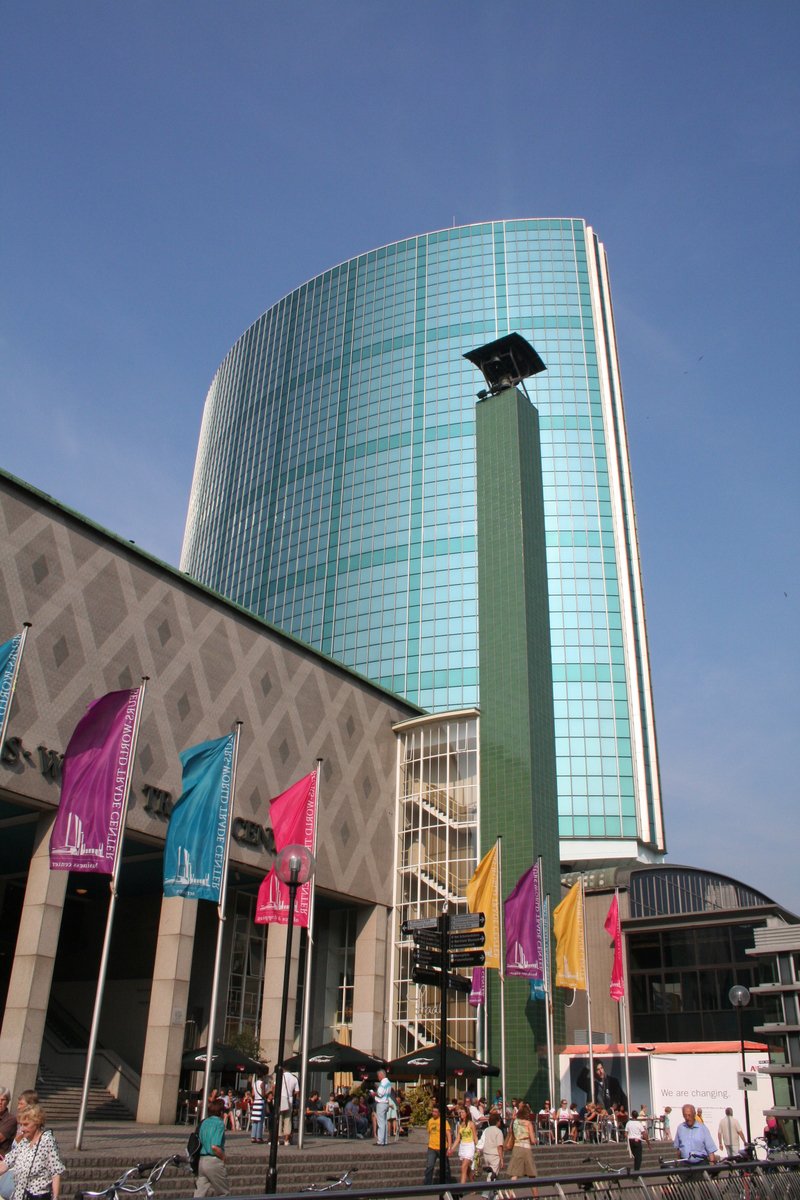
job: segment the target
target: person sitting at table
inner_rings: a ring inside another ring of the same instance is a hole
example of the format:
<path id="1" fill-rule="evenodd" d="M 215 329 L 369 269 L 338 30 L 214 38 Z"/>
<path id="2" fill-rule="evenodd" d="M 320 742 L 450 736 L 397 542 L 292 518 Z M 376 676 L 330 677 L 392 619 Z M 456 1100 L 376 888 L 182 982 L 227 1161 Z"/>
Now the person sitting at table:
<path id="1" fill-rule="evenodd" d="M 554 1114 L 551 1107 L 551 1102 L 547 1098 L 541 1110 L 539 1110 L 537 1123 L 538 1127 L 538 1138 L 540 1142 L 552 1143 L 554 1139 L 554 1130 L 553 1126 Z"/>
<path id="2" fill-rule="evenodd" d="M 592 1102 L 586 1105 L 584 1120 L 584 1141 L 589 1142 L 599 1142 L 599 1107 Z"/>
<path id="3" fill-rule="evenodd" d="M 561 1099 L 556 1115 L 557 1139 L 559 1143 L 564 1143 L 569 1139 L 570 1125 L 570 1112 L 568 1103 L 566 1099 Z"/>
<path id="4" fill-rule="evenodd" d="M 569 1134 L 571 1142 L 577 1142 L 578 1140 L 581 1123 L 580 1114 L 578 1108 L 577 1103 L 573 1102 L 570 1106 L 569 1113 Z"/>
<path id="5" fill-rule="evenodd" d="M 351 1095 L 344 1105 L 344 1114 L 347 1126 L 348 1135 L 352 1132 L 357 1138 L 362 1139 L 366 1136 L 369 1126 L 368 1116 L 360 1111 L 359 1101 L 356 1096 Z"/>
<path id="6" fill-rule="evenodd" d="M 325 1136 L 335 1136 L 335 1127 L 333 1121 L 330 1116 L 326 1113 L 318 1091 L 314 1091 L 310 1093 L 306 1106 L 306 1116 L 312 1118 L 312 1124 L 316 1125 L 322 1131 Z"/>

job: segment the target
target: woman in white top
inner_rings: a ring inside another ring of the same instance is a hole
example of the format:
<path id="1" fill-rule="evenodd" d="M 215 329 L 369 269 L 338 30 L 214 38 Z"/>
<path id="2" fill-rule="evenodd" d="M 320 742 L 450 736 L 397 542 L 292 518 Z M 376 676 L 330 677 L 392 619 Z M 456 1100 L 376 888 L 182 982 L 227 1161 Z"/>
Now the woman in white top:
<path id="1" fill-rule="evenodd" d="M 0 1176 L 13 1167 L 14 1171 L 14 1200 L 24 1200 L 27 1196 L 31 1200 L 50 1198 L 59 1200 L 62 1173 L 65 1169 L 55 1138 L 51 1130 L 45 1129 L 45 1115 L 40 1105 L 30 1105 L 20 1110 L 18 1118 L 21 1139 L 16 1142 L 0 1164 Z"/>

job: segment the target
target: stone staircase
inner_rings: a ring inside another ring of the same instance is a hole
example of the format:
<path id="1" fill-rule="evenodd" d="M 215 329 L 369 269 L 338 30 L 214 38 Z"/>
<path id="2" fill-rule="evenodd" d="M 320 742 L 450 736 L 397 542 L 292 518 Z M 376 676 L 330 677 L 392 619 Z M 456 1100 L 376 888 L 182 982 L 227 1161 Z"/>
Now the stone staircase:
<path id="1" fill-rule="evenodd" d="M 79 1114 L 83 1085 L 83 1081 L 74 1078 L 49 1072 L 37 1081 L 37 1088 L 48 1122 L 76 1121 Z M 134 1115 L 97 1081 L 92 1079 L 88 1098 L 87 1119 L 94 1121 L 134 1121 Z"/>
<path id="2" fill-rule="evenodd" d="M 383 1189 L 390 1186 L 411 1186 L 421 1181 L 424 1173 L 425 1151 L 421 1143 L 417 1154 L 369 1145 L 373 1154 L 368 1156 L 360 1143 L 350 1142 L 323 1154 L 293 1151 L 278 1153 L 278 1192 L 299 1191 L 312 1183 L 323 1184 L 329 1176 L 340 1177 L 348 1169 L 355 1168 L 352 1187 Z M 62 1200 L 73 1200 L 77 1192 L 84 1190 L 100 1190 L 118 1178 L 132 1163 L 116 1156 L 67 1153 L 62 1153 L 67 1170 L 63 1178 L 61 1194 Z M 264 1196 L 269 1147 L 265 1147 L 259 1157 L 228 1152 L 227 1168 L 232 1195 Z M 193 1175 L 183 1167 L 168 1167 L 157 1187 L 158 1200 L 183 1200 L 193 1195 L 195 1183 Z M 154 1156 L 160 1149 L 154 1146 Z"/>
<path id="3" fill-rule="evenodd" d="M 313 1183 L 322 1185 L 330 1176 L 338 1177 L 354 1167 L 353 1188 L 371 1189 L 380 1197 L 388 1187 L 412 1187 L 423 1181 L 426 1153 L 425 1136 L 420 1129 L 411 1140 L 383 1148 L 373 1146 L 371 1141 L 332 1141 L 312 1139 L 309 1149 L 280 1149 L 278 1159 L 278 1192 L 298 1191 Z M 619 1143 L 594 1145 L 581 1143 L 574 1146 L 537 1147 L 534 1152 L 539 1177 L 564 1176 L 599 1172 L 597 1161 L 617 1169 L 631 1162 L 626 1145 Z M 142 1156 L 90 1152 L 70 1153 L 62 1143 L 62 1156 L 67 1167 L 62 1186 L 62 1200 L 74 1200 L 77 1191 L 103 1189 Z M 263 1196 L 269 1147 L 229 1143 L 227 1163 L 231 1194 L 241 1196 Z M 185 1200 L 194 1193 L 194 1177 L 183 1167 L 168 1167 L 157 1187 L 157 1200 Z M 643 1169 L 658 1167 L 658 1158 L 669 1152 L 669 1143 L 657 1143 L 644 1154 Z M 152 1159 L 169 1152 L 154 1132 L 152 1136 Z M 567 1184 L 564 1192 L 584 1196 L 582 1187 Z M 624 1179 L 622 1187 L 636 1186 L 635 1180 Z M 609 1176 L 614 1191 L 617 1181 Z M 459 1166 L 454 1162 L 454 1175 Z"/>

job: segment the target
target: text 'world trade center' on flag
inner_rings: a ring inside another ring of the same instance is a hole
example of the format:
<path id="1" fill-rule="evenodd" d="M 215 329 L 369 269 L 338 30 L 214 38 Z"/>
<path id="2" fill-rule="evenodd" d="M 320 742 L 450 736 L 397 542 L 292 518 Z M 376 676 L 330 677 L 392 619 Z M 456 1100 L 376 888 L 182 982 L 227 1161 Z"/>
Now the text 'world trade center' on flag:
<path id="1" fill-rule="evenodd" d="M 91 703 L 72 734 L 63 759 L 61 797 L 50 841 L 50 865 L 53 870 L 71 870 L 113 875 L 119 842 L 122 837 L 129 779 L 142 691 L 142 687 L 108 693 Z"/>
<path id="2" fill-rule="evenodd" d="M 219 901 L 230 813 L 235 734 L 230 734 L 184 750 L 180 755 L 183 770 L 181 795 L 171 814 L 164 850 L 164 896 Z"/>

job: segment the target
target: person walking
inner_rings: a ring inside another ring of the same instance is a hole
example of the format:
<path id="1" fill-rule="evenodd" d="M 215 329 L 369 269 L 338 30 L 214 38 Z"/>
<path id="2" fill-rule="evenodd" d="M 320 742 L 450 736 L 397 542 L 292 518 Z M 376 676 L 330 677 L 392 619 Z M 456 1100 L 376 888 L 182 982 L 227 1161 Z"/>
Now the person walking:
<path id="1" fill-rule="evenodd" d="M 732 1157 L 738 1152 L 740 1140 L 742 1145 L 746 1145 L 746 1139 L 738 1119 L 734 1117 L 732 1107 L 727 1107 L 723 1118 L 720 1123 L 718 1133 L 719 1148 L 723 1149 L 728 1158 Z"/>
<path id="2" fill-rule="evenodd" d="M 500 1127 L 500 1113 L 494 1110 L 489 1114 L 489 1123 L 482 1135 L 481 1160 L 487 1171 L 487 1177 L 490 1182 L 497 1179 L 504 1168 L 504 1140 L 502 1131 Z"/>
<path id="3" fill-rule="evenodd" d="M 434 1173 L 439 1160 L 441 1129 L 441 1119 L 439 1107 L 434 1106 L 430 1117 L 427 1123 L 427 1133 L 428 1137 L 424 1183 L 431 1185 L 434 1181 Z M 445 1122 L 446 1151 L 449 1155 L 452 1139 L 449 1123 Z M 445 1170 L 446 1174 L 446 1181 L 450 1182 L 449 1164 L 446 1164 Z"/>
<path id="4" fill-rule="evenodd" d="M 61 1185 L 61 1177 L 65 1169 L 55 1137 L 51 1130 L 45 1128 L 45 1115 L 43 1109 L 36 1103 L 18 1109 L 18 1139 L 0 1163 L 0 1178 L 13 1169 L 14 1175 L 14 1200 L 22 1200 L 30 1196 L 45 1196 L 59 1200 Z"/>
<path id="5" fill-rule="evenodd" d="M 634 1170 L 638 1173 L 641 1169 L 644 1142 L 650 1147 L 650 1141 L 645 1122 L 639 1119 L 638 1110 L 634 1109 L 625 1126 L 625 1133 L 628 1143 L 629 1150 L 633 1159 Z"/>
<path id="6" fill-rule="evenodd" d="M 513 1136 L 513 1146 L 508 1168 L 511 1179 L 534 1177 L 536 1173 L 533 1151 L 533 1146 L 536 1142 L 536 1131 L 533 1124 L 531 1110 L 528 1104 L 523 1102 L 519 1106 L 513 1120 L 509 1137 Z"/>
<path id="7" fill-rule="evenodd" d="M 695 1107 L 689 1103 L 682 1107 L 683 1122 L 677 1128 L 674 1139 L 674 1145 L 682 1160 L 689 1162 L 702 1160 L 706 1158 L 712 1163 L 717 1161 L 717 1148 L 708 1130 L 704 1124 L 697 1124 L 697 1115 Z"/>
<path id="8" fill-rule="evenodd" d="M 258 1076 L 253 1080 L 252 1099 L 250 1109 L 250 1120 L 251 1142 L 256 1143 L 263 1143 L 264 1139 L 265 1104 L 265 1085 L 263 1076 Z"/>
<path id="9" fill-rule="evenodd" d="M 198 1170 L 194 1197 L 230 1195 L 230 1190 L 225 1163 L 225 1142 L 224 1103 L 221 1097 L 208 1102 L 207 1115 L 199 1127 L 200 1149 L 198 1163 Z"/>
<path id="10" fill-rule="evenodd" d="M 291 1144 L 293 1117 L 295 1099 L 299 1092 L 299 1086 L 297 1076 L 292 1072 L 284 1070 L 282 1078 L 279 1106 L 279 1145 L 281 1140 L 286 1147 Z"/>
<path id="11" fill-rule="evenodd" d="M 460 1181 L 463 1184 L 470 1182 L 474 1177 L 474 1163 L 478 1136 L 475 1124 L 471 1117 L 469 1110 L 466 1106 L 462 1106 L 459 1111 L 458 1123 L 456 1127 L 456 1134 L 449 1153 L 451 1155 L 457 1152 L 461 1164 Z"/>

